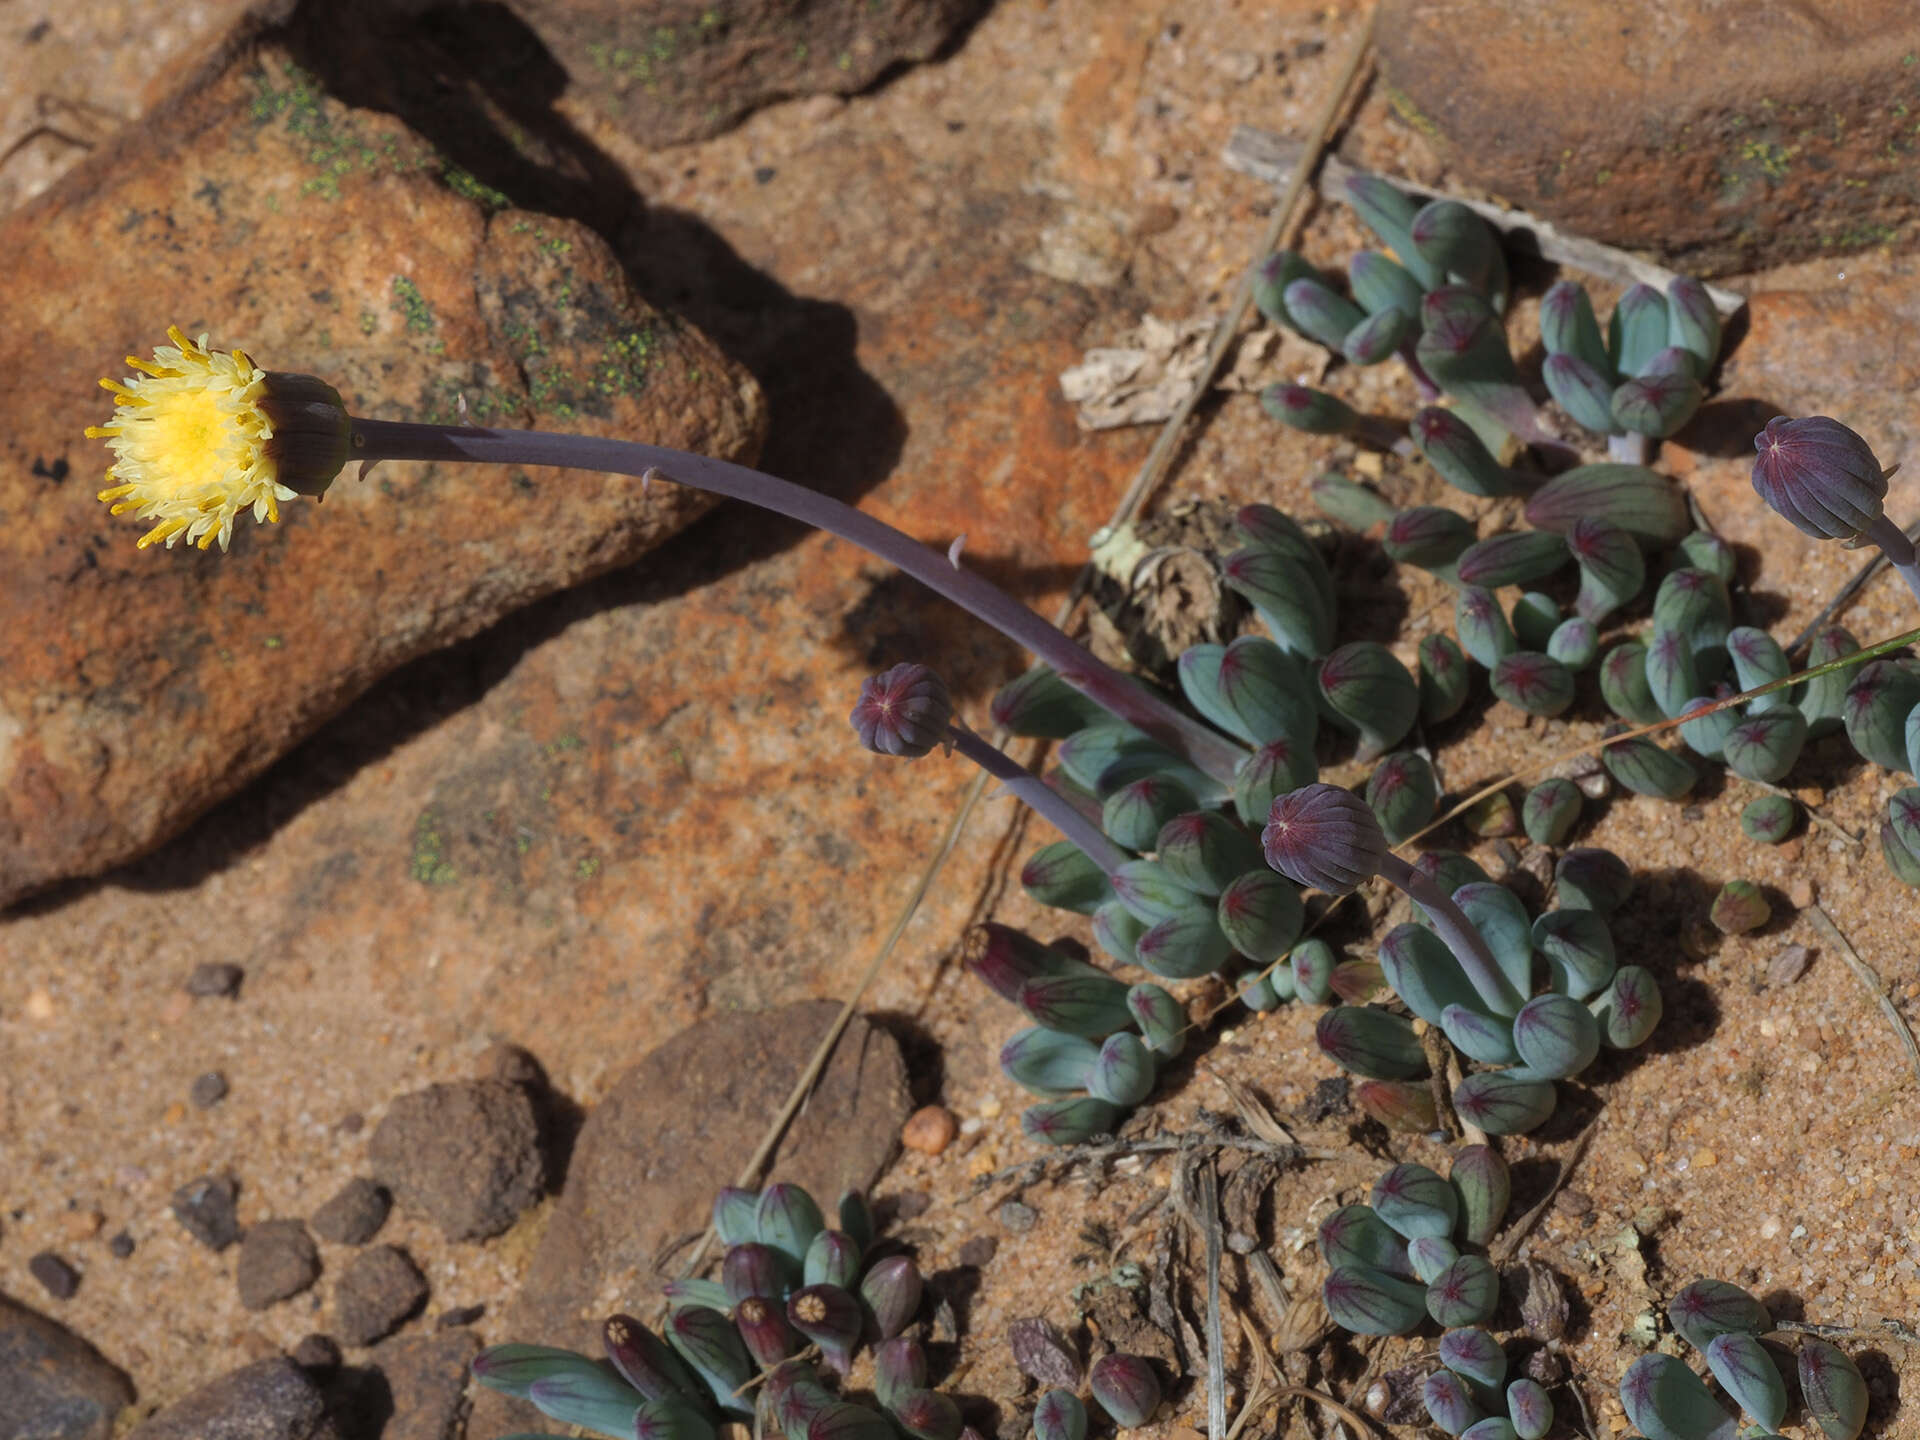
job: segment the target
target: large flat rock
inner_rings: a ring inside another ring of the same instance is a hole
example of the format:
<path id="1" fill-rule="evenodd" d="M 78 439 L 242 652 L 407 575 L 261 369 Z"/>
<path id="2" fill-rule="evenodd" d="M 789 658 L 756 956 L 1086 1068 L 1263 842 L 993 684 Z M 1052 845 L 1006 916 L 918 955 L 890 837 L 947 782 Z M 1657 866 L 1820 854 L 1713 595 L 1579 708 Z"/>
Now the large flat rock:
<path id="1" fill-rule="evenodd" d="M 649 1317 L 658 1306 L 659 1286 L 678 1272 L 660 1267 L 660 1259 L 680 1237 L 705 1230 L 716 1192 L 737 1180 L 739 1168 L 787 1097 L 841 1007 L 835 1001 L 811 1001 L 765 1012 L 731 1015 L 700 1023 L 661 1045 L 618 1079 L 581 1129 L 563 1192 L 506 1319 L 516 1341 L 565 1345 L 599 1355 L 599 1322 L 616 1311 Z M 768 1178 L 801 1184 L 829 1211 L 844 1189 L 869 1187 L 892 1152 L 910 1108 L 903 1057 L 893 1038 L 856 1016 L 849 1023 L 809 1100 L 773 1157 Z M 539 1423 L 533 1408 L 484 1390 L 475 1399 L 473 1430 L 483 1436 Z"/>
<path id="2" fill-rule="evenodd" d="M 518 606 L 635 559 L 709 507 L 703 496 L 600 474 L 493 467 L 387 466 L 365 484 L 344 477 L 323 505 L 289 505 L 278 528 L 241 524 L 231 554 L 134 549 L 139 530 L 94 500 L 108 455 L 80 432 L 110 408 L 94 381 L 160 340 L 169 322 L 246 349 L 267 368 L 323 374 L 359 415 L 453 422 L 462 400 L 478 422 L 645 436 L 676 447 L 751 461 L 766 424 L 757 386 L 698 332 L 638 299 L 605 244 L 585 227 L 511 210 L 393 118 L 334 103 L 288 55 L 270 45 L 249 49 L 0 224 L 12 280 L 0 296 L 0 323 L 23 358 L 0 375 L 0 508 L 7 515 L 0 560 L 0 904 L 68 876 L 93 874 L 148 850 L 246 782 L 395 665 L 481 630 Z"/>
<path id="3" fill-rule="evenodd" d="M 1653 0 L 1384 0 L 1376 30 L 1383 72 L 1406 116 L 1441 141 L 1461 173 L 1478 185 L 1578 233 L 1622 246 L 1655 250 L 1680 267 L 1711 274 L 1913 240 L 1920 217 L 1920 184 L 1915 183 L 1915 113 L 1920 111 L 1920 12 L 1906 0 L 1752 0 L 1736 5 L 1679 5 Z"/>

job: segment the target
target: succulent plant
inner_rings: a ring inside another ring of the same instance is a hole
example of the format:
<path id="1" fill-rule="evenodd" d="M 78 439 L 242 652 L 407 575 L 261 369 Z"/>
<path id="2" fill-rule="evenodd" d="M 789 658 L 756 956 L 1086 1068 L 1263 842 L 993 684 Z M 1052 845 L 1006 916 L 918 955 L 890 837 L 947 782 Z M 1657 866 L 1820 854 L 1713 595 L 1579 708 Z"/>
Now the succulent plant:
<path id="1" fill-rule="evenodd" d="M 870 1327 L 884 1338 L 900 1331 L 920 1304 L 920 1274 L 904 1255 L 863 1260 L 873 1236 L 871 1215 L 858 1191 L 841 1196 L 834 1230 L 811 1195 L 797 1185 L 778 1183 L 758 1192 L 727 1188 L 714 1201 L 714 1225 L 725 1247 L 719 1282 L 677 1282 L 666 1290 L 670 1306 L 663 1339 L 629 1315 L 613 1315 L 602 1326 L 605 1362 L 558 1348 L 512 1344 L 489 1347 L 473 1359 L 472 1372 L 478 1383 L 528 1400 L 550 1419 L 621 1440 L 713 1440 L 718 1420 L 750 1415 L 749 1383 L 765 1375 L 760 1403 L 791 1440 L 883 1440 L 892 1432 L 884 1416 L 837 1401 L 808 1366 L 791 1360 L 808 1341 L 818 1345 L 829 1368 L 844 1374 L 863 1335 Z M 912 1341 L 889 1341 L 876 1355 L 877 1388 L 894 1419 L 915 1440 L 958 1440 L 960 1427 L 950 1399 L 923 1391 L 927 1365 Z"/>
<path id="2" fill-rule="evenodd" d="M 1773 1325 L 1764 1307 L 1738 1285 L 1704 1278 L 1683 1288 L 1668 1305 L 1668 1321 L 1689 1345 L 1703 1352 L 1706 1366 L 1723 1393 L 1752 1424 L 1743 1430 L 1702 1378 L 1682 1360 L 1660 1352 L 1643 1356 L 1628 1368 L 1620 1382 L 1619 1397 L 1630 1421 L 1650 1440 L 1729 1440 L 1736 1435 L 1772 1434 L 1783 1422 L 1790 1405 L 1781 1365 L 1761 1338 Z M 1868 1405 L 1868 1391 L 1857 1367 L 1841 1350 L 1823 1340 L 1807 1336 L 1801 1343 L 1796 1368 L 1808 1415 L 1831 1440 L 1855 1440 L 1864 1426 Z"/>
<path id="3" fill-rule="evenodd" d="M 1471 1436 L 1475 1440 L 1493 1440 L 1494 1436 L 1516 1435 L 1521 1440 L 1541 1440 L 1552 1427 L 1554 1411 L 1545 1388 L 1523 1375 L 1506 1384 L 1507 1360 L 1498 1342 L 1487 1332 L 1472 1326 L 1451 1331 L 1440 1343 L 1441 1368 L 1429 1375 L 1423 1386 L 1422 1398 L 1432 1422 L 1450 1436 Z"/>
<path id="4" fill-rule="evenodd" d="M 1329 1271 L 1322 1293 L 1333 1323 L 1356 1334 L 1402 1334 L 1430 1318 L 1444 1327 L 1479 1324 L 1491 1318 L 1498 1298 L 1498 1277 L 1488 1260 L 1462 1247 L 1487 1242 L 1504 1214 L 1510 1190 L 1505 1166 L 1489 1146 L 1470 1146 L 1456 1155 L 1450 1179 L 1413 1163 L 1394 1166 L 1377 1179 L 1367 1202 L 1348 1205 L 1331 1213 L 1319 1226 L 1317 1245 Z"/>

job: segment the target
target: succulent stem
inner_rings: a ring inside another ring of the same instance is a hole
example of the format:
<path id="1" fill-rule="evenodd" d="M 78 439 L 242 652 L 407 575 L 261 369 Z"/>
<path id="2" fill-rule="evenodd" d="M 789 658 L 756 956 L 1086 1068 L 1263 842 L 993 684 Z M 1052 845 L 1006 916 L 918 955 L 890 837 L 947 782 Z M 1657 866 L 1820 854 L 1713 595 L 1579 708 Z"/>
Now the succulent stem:
<path id="1" fill-rule="evenodd" d="M 774 511 L 848 541 L 894 566 L 1014 640 L 1103 707 L 1185 757 L 1198 768 L 1229 786 L 1245 750 L 1145 691 L 993 585 L 888 524 L 813 490 L 728 462 L 638 442 L 546 432 L 377 421 L 355 417 L 353 421 L 353 457 L 368 463 L 384 459 L 556 466 L 664 479 Z"/>
<path id="2" fill-rule="evenodd" d="M 1920 563 L 1916 559 L 1916 550 L 1912 541 L 1882 513 L 1864 533 L 1864 538 L 1877 546 L 1885 555 L 1889 563 L 1901 576 L 1917 599 L 1920 600 Z"/>
<path id="3" fill-rule="evenodd" d="M 1008 790 L 1061 832 L 1064 837 L 1087 855 L 1108 876 L 1130 859 L 1066 798 L 1042 779 L 956 720 L 949 728 L 948 738 L 955 748 L 1001 782 Z"/>
<path id="4" fill-rule="evenodd" d="M 1651 436 L 1630 431 L 1608 435 L 1608 457 L 1613 462 L 1644 466 L 1649 462 L 1651 447 Z"/>
<path id="5" fill-rule="evenodd" d="M 1449 946 L 1477 993 L 1497 1014 L 1510 1015 L 1516 1013 L 1525 1001 L 1500 969 L 1480 932 L 1447 894 L 1428 877 L 1389 851 L 1380 862 L 1378 873 L 1421 907 L 1433 922 L 1435 932 Z"/>

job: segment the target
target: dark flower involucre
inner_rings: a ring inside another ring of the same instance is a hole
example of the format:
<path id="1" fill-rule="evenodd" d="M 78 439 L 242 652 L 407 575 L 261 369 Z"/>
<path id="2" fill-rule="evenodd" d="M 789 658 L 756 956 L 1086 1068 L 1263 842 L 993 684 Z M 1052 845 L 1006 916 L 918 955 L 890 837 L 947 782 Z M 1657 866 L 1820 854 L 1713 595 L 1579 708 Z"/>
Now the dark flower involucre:
<path id="1" fill-rule="evenodd" d="M 1335 894 L 1350 892 L 1376 873 L 1389 848 L 1377 818 L 1364 800 L 1339 786 L 1313 783 L 1275 799 L 1261 839 L 1267 864 L 1301 885 Z"/>
<path id="2" fill-rule="evenodd" d="M 866 680 L 849 718 L 863 746 L 879 754 L 918 759 L 945 742 L 954 710 L 944 680 L 927 666 L 904 662 Z"/>
<path id="3" fill-rule="evenodd" d="M 1815 538 L 1850 540 L 1868 530 L 1881 515 L 1887 486 L 1883 468 L 1863 438 L 1830 417 L 1817 416 L 1798 419 L 1774 418 L 1754 440 L 1758 455 L 1751 475 L 1754 489 L 1768 505 L 1804 533 Z"/>

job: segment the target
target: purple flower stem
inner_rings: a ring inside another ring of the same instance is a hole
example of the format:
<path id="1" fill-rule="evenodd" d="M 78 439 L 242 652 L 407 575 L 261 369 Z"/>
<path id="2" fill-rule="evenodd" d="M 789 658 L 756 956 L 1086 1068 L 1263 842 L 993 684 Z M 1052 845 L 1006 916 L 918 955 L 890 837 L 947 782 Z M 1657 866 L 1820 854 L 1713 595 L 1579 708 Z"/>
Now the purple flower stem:
<path id="1" fill-rule="evenodd" d="M 1476 991 L 1496 1014 L 1510 1017 L 1518 1012 L 1527 997 L 1521 996 L 1498 965 L 1481 934 L 1459 907 L 1431 879 L 1389 851 L 1380 862 L 1379 875 L 1409 896 L 1430 917 L 1435 931 L 1449 947 Z"/>
<path id="2" fill-rule="evenodd" d="M 894 566 L 1000 631 L 1121 720 L 1129 722 L 1228 787 L 1246 750 L 1154 696 L 1103 663 L 1055 627 L 990 584 L 892 526 L 810 489 L 728 462 L 638 442 L 549 432 L 376 421 L 353 418 L 353 457 L 364 461 L 409 460 L 557 466 L 667 480 L 779 513 L 850 542 Z"/>
<path id="3" fill-rule="evenodd" d="M 947 738 L 953 746 L 1000 782 L 1014 795 L 1047 821 L 1109 876 L 1130 859 L 1066 798 L 1039 777 L 958 721 L 951 723 Z"/>
<path id="4" fill-rule="evenodd" d="M 1916 563 L 1916 549 L 1912 541 L 1882 513 L 1864 533 L 1864 539 L 1878 546 L 1890 564 L 1901 576 L 1917 599 L 1920 600 L 1920 563 Z"/>

